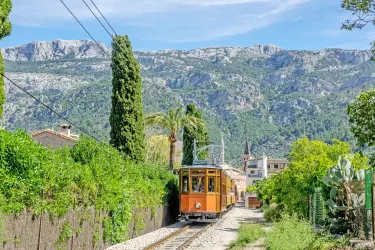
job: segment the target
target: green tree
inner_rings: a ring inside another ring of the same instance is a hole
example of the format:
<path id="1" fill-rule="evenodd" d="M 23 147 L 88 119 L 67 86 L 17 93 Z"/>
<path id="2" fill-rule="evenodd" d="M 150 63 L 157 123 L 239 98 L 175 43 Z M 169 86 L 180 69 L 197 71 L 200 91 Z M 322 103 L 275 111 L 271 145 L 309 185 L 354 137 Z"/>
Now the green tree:
<path id="1" fill-rule="evenodd" d="M 325 176 L 327 170 L 336 164 L 340 156 L 346 156 L 350 154 L 350 144 L 334 139 L 331 144 L 316 140 L 310 140 L 306 137 L 293 142 L 291 151 L 289 155 L 290 159 L 290 165 L 279 174 L 271 176 L 272 177 L 261 182 L 255 188 L 259 198 L 269 204 L 276 203 L 282 206 L 287 212 L 296 213 L 306 218 L 308 217 L 308 212 L 309 198 L 312 195 L 314 188 L 322 187 L 324 192 L 328 191 L 322 181 L 322 177 Z M 358 154 L 353 156 L 356 160 L 356 164 L 361 165 L 354 168 L 362 167 L 364 162 L 366 162 L 366 158 L 362 157 Z"/>
<path id="2" fill-rule="evenodd" d="M 359 97 L 356 98 L 353 103 L 348 106 L 347 111 L 349 118 L 349 122 L 351 126 L 351 130 L 354 135 L 357 139 L 360 146 L 367 144 L 371 146 L 375 145 L 375 125 L 374 121 L 375 113 L 375 90 L 369 90 L 371 91 L 362 92 Z"/>
<path id="3" fill-rule="evenodd" d="M 183 154 L 182 165 L 192 165 L 193 160 L 193 156 L 194 140 L 197 140 L 197 146 L 201 146 L 206 145 L 206 144 L 209 140 L 208 132 L 207 131 L 206 126 L 202 125 L 198 125 L 197 129 L 189 129 L 191 128 L 185 126 L 184 128 L 183 137 Z M 202 115 L 200 110 L 196 109 L 195 105 L 193 104 L 188 104 L 187 106 L 186 115 L 190 115 L 200 119 L 202 119 Z M 208 153 L 207 149 L 206 151 L 202 152 L 198 157 L 200 159 L 205 159 Z"/>
<path id="4" fill-rule="evenodd" d="M 169 140 L 167 136 L 165 135 L 153 135 L 148 137 L 147 136 L 146 145 L 146 163 L 147 163 L 164 167 L 168 168 L 169 148 Z"/>
<path id="5" fill-rule="evenodd" d="M 112 108 L 110 116 L 110 123 L 111 127 L 110 136 L 110 143 L 119 150 L 121 151 L 131 159 L 142 162 L 145 158 L 145 146 L 144 119 L 142 99 L 142 81 L 140 73 L 140 67 L 133 54 L 130 39 L 126 36 L 121 36 L 117 35 L 113 38 L 112 47 L 112 61 L 111 65 L 112 73 L 112 83 L 113 87 L 112 92 Z"/>
<path id="6" fill-rule="evenodd" d="M 372 0 L 343 0 L 341 6 L 342 8 L 351 12 L 351 14 L 357 17 L 353 20 L 346 20 L 342 25 L 342 29 L 350 30 L 357 29 L 361 29 L 365 27 L 366 25 L 370 23 L 374 25 L 375 23 L 375 2 Z M 374 53 L 375 49 L 375 42 L 371 43 L 372 48 L 371 48 Z M 374 60 L 374 58 L 371 59 Z"/>
<path id="7" fill-rule="evenodd" d="M 184 114 L 182 106 L 181 106 L 176 109 L 172 109 L 167 112 L 169 113 L 163 113 L 159 112 L 147 115 L 144 122 L 148 125 L 154 125 L 158 126 L 163 129 L 167 130 L 169 134 L 168 138 L 170 143 L 170 155 L 169 162 L 170 170 L 174 169 L 175 156 L 176 156 L 175 148 L 175 144 L 178 140 L 177 136 L 183 126 L 190 129 L 196 129 L 205 123 L 202 120 L 196 117 L 189 115 Z"/>
<path id="8" fill-rule="evenodd" d="M 0 40 L 5 37 L 11 34 L 12 26 L 8 18 L 12 8 L 12 4 L 10 0 L 0 0 Z M 5 72 L 4 69 L 4 65 L 1 52 L 0 50 L 0 117 L 2 116 L 3 112 L 3 106 L 6 100 L 5 96 L 4 81 L 3 76 Z"/>

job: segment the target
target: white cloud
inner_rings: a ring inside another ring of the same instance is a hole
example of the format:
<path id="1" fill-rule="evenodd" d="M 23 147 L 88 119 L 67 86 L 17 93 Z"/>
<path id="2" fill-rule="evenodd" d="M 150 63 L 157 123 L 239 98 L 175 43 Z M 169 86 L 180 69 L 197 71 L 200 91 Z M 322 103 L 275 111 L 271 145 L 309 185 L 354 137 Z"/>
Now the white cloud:
<path id="1" fill-rule="evenodd" d="M 245 33 L 257 29 L 282 21 L 286 18 L 293 19 L 295 16 L 285 16 L 289 11 L 309 0 L 191 0 L 108 0 L 93 0 L 108 19 L 115 24 L 144 26 L 152 29 L 144 36 L 153 37 L 159 40 L 190 41 L 197 41 L 210 40 L 222 37 Z M 10 20 L 17 25 L 29 27 L 53 27 L 60 28 L 75 21 L 59 0 L 13 0 L 13 9 Z M 90 21 L 95 19 L 81 0 L 63 0 L 66 4 L 81 21 Z M 86 0 L 91 6 L 90 0 Z"/>

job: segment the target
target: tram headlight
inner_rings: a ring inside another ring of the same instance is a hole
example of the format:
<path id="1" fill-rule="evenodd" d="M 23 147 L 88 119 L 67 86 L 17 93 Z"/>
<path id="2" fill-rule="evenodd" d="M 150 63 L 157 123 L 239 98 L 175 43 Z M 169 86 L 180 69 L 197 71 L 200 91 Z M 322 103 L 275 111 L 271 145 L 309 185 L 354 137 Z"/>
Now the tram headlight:
<path id="1" fill-rule="evenodd" d="M 201 206 L 201 205 L 199 202 L 195 204 L 195 206 L 198 210 Z"/>

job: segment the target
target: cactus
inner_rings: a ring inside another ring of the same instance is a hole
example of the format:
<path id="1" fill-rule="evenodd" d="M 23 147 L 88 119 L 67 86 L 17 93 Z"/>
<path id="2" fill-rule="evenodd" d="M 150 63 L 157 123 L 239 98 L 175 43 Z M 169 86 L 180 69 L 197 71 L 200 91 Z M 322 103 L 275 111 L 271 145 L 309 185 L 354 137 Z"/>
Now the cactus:
<path id="1" fill-rule="evenodd" d="M 365 173 L 363 169 L 358 171 L 352 168 L 349 160 L 340 158 L 337 166 L 334 167 L 327 170 L 327 175 L 323 178 L 323 182 L 331 188 L 330 193 L 330 197 L 326 202 L 326 204 L 330 210 L 330 218 L 328 220 L 330 224 L 330 228 L 341 232 L 349 227 L 353 230 L 355 234 L 359 235 L 363 233 L 363 215 L 365 200 L 364 185 Z"/>
<path id="2" fill-rule="evenodd" d="M 322 189 L 320 188 L 315 188 L 314 191 L 312 203 L 312 223 L 314 227 L 318 226 L 323 225 L 324 221 L 323 212 L 324 207 L 324 203 L 322 195 Z"/>

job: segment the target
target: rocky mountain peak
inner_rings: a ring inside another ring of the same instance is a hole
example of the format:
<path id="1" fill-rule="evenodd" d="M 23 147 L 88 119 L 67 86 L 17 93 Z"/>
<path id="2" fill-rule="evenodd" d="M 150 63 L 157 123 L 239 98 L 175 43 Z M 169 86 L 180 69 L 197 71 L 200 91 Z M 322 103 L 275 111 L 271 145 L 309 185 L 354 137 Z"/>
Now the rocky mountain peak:
<path id="1" fill-rule="evenodd" d="M 77 59 L 100 58 L 104 58 L 105 56 L 104 52 L 100 49 L 94 41 L 84 40 L 55 40 L 53 41 L 34 41 L 30 43 L 19 46 L 2 49 L 1 50 L 4 59 L 12 61 L 42 61 L 55 60 L 67 58 Z M 110 52 L 110 51 L 104 44 L 100 44 L 105 51 Z"/>

